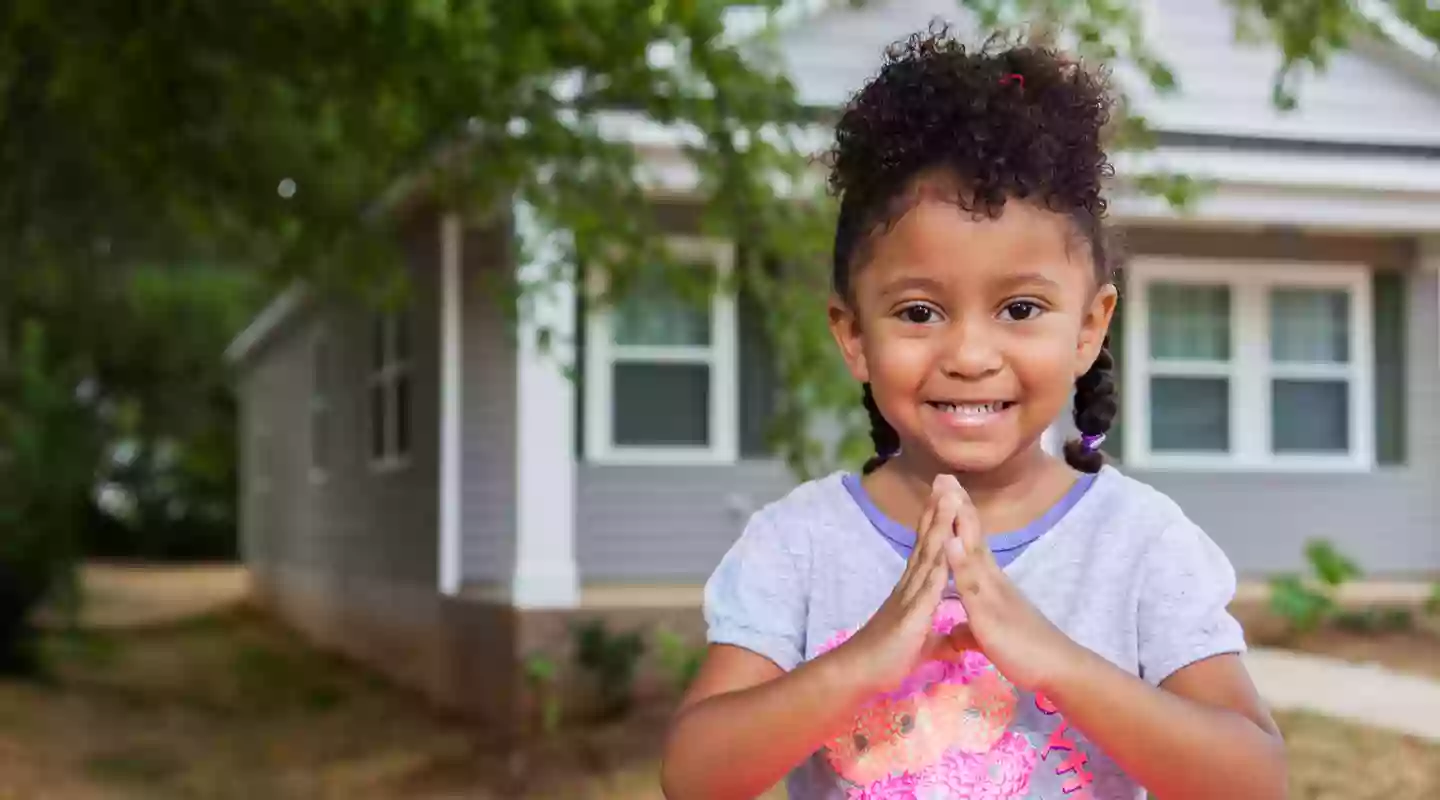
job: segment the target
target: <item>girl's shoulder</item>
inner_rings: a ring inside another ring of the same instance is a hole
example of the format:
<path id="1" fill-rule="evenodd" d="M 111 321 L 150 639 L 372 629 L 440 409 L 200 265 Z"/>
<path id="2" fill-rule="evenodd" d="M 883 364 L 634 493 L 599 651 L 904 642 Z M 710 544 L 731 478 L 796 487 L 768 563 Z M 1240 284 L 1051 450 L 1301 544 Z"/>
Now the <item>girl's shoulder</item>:
<path id="1" fill-rule="evenodd" d="M 1175 500 L 1153 485 L 1129 475 L 1113 465 L 1105 465 L 1084 503 L 1076 508 L 1082 526 L 1090 531 L 1095 540 L 1089 545 L 1100 547 L 1113 556 L 1128 552 L 1140 557 L 1153 557 L 1164 551 L 1219 551 L 1210 537 Z"/>
<path id="2" fill-rule="evenodd" d="M 774 527 L 789 529 L 819 525 L 843 524 L 849 521 L 849 495 L 843 484 L 847 472 L 835 471 L 824 476 L 808 480 L 796 485 L 779 498 L 765 504 L 753 513 L 747 525 L 747 529 Z"/>
<path id="3" fill-rule="evenodd" d="M 843 482 L 848 472 L 837 471 L 797 484 L 780 497 L 765 504 L 751 514 L 726 556 L 727 560 L 784 555 L 790 558 L 808 562 L 817 542 L 834 543 L 836 531 L 853 531 L 858 524 L 866 522 L 862 512 L 854 504 Z"/>

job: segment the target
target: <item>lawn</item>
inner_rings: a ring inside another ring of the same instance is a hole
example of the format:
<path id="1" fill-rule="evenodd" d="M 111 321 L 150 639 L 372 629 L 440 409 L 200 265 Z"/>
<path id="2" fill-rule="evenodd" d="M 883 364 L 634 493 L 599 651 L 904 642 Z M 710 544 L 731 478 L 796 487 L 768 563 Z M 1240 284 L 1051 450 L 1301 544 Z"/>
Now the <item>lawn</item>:
<path id="1" fill-rule="evenodd" d="M 336 798 L 413 799 L 526 797 L 583 800 L 659 800 L 654 757 L 664 722 L 663 715 L 643 714 L 622 725 L 573 733 L 522 758 L 506 759 L 485 745 L 483 733 L 457 721 L 436 718 L 416 699 L 346 664 L 316 653 L 254 613 L 234 610 L 155 628 L 53 636 L 48 645 L 57 668 L 49 685 L 0 683 L 0 800 L 107 800 L 193 798 Z M 1440 795 L 1440 746 L 1307 715 L 1282 715 L 1294 764 L 1291 796 L 1297 800 L 1429 800 Z"/>

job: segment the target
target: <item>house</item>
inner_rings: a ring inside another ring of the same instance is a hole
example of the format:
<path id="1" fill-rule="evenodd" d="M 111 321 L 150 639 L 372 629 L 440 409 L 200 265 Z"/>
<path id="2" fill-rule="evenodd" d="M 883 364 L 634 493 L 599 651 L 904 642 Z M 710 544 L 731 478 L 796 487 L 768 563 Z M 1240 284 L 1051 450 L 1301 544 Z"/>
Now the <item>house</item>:
<path id="1" fill-rule="evenodd" d="M 483 276 L 543 267 L 516 261 L 517 241 L 543 261 L 548 239 L 528 208 L 518 202 L 503 222 L 485 228 L 421 208 L 408 218 L 408 268 L 415 290 L 409 309 L 380 316 L 291 289 L 233 343 L 242 405 L 243 550 L 260 598 L 315 639 L 379 666 L 442 702 L 496 719 L 513 718 L 519 693 L 518 656 L 563 643 L 566 619 L 598 612 L 635 625 L 664 617 L 696 624 L 700 585 L 756 508 L 786 491 L 794 480 L 764 448 L 762 432 L 773 385 L 756 307 L 718 296 L 706 315 L 650 298 L 627 319 L 578 308 L 574 286 L 546 295 L 513 335 Z M 1121 160 L 1112 208 L 1131 251 L 1114 338 L 1122 364 L 1123 422 L 1107 446 L 1123 468 L 1174 496 L 1249 576 L 1296 568 L 1306 537 L 1328 536 L 1371 571 L 1398 574 L 1440 570 L 1440 87 L 1440 66 L 1415 49 L 1367 38 L 1303 85 L 1298 111 L 1278 112 L 1269 99 L 1275 49 L 1235 41 L 1230 6 L 1221 0 L 1147 0 L 1149 39 L 1176 69 L 1185 93 L 1168 97 L 1137 90 L 1135 99 L 1160 133 L 1157 150 Z M 887 0 L 861 7 L 826 3 L 784 36 L 787 64 L 806 103 L 835 107 L 875 69 L 883 45 L 957 10 L 952 0 Z M 734 256 L 732 244 L 698 237 L 694 177 L 663 129 L 626 127 L 660 179 L 658 199 L 685 254 L 724 270 Z M 1185 216 L 1122 180 L 1147 162 L 1211 180 L 1214 188 Z M 540 328 L 580 341 L 578 353 L 540 348 Z M 573 383 L 562 368 L 573 357 L 582 379 Z"/>

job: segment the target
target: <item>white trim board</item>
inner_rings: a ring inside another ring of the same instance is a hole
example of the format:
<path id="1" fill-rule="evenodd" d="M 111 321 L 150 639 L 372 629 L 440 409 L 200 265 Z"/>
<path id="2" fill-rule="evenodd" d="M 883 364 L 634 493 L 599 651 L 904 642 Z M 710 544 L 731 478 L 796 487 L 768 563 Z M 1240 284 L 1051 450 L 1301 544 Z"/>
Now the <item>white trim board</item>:
<path id="1" fill-rule="evenodd" d="M 1124 460 L 1127 465 L 1148 469 L 1219 471 L 1329 472 L 1370 471 L 1375 465 L 1373 330 L 1370 271 L 1366 266 L 1147 257 L 1136 259 L 1127 269 L 1128 316 L 1125 321 L 1126 379 L 1122 388 L 1130 419 L 1124 441 Z M 1224 285 L 1230 288 L 1230 354 L 1227 362 L 1154 362 L 1150 357 L 1148 295 L 1154 283 Z M 1155 452 L 1150 449 L 1150 379 L 1152 371 L 1169 376 L 1212 376 L 1228 378 L 1230 448 L 1226 453 Z M 1271 287 L 1343 289 L 1349 298 L 1349 360 L 1345 365 L 1272 363 L 1268 346 L 1271 339 L 1266 293 Z M 1343 454 L 1276 454 L 1271 443 L 1271 381 L 1276 378 L 1345 379 L 1348 387 L 1348 452 Z"/>
<path id="2" fill-rule="evenodd" d="M 224 352 L 224 358 L 233 364 L 244 360 L 269 338 L 271 334 L 295 313 L 302 308 L 309 297 L 309 289 L 302 284 L 295 283 L 274 298 L 228 346 Z"/>
<path id="3" fill-rule="evenodd" d="M 534 208 L 518 200 L 514 206 L 515 227 L 523 260 L 516 268 L 521 286 L 549 280 L 544 289 L 528 297 L 517 326 L 516 411 L 516 558 L 510 594 L 513 606 L 520 609 L 573 608 L 579 602 L 580 588 L 576 553 L 576 529 L 575 388 L 568 373 L 574 357 L 573 346 L 577 312 L 576 293 L 572 280 L 550 280 L 565 251 L 558 232 L 545 228 Z"/>
<path id="4" fill-rule="evenodd" d="M 455 212 L 442 215 L 438 228 L 441 255 L 439 297 L 440 355 L 439 506 L 438 510 L 439 530 L 437 575 L 440 593 L 453 596 L 459 593 L 463 578 L 462 434 L 463 430 L 463 314 L 462 297 L 463 229 L 461 220 Z"/>

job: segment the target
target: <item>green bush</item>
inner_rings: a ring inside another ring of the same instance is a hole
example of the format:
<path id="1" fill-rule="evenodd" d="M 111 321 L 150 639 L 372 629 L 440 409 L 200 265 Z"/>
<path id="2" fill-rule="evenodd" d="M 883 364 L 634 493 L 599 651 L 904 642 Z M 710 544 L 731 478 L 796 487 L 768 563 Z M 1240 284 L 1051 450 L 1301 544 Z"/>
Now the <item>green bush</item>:
<path id="1" fill-rule="evenodd" d="M 1361 571 L 1356 563 L 1338 551 L 1331 542 L 1321 539 L 1310 539 L 1305 548 L 1305 556 L 1311 572 L 1310 576 L 1290 575 L 1277 576 L 1270 583 L 1270 605 L 1272 610 L 1286 621 L 1293 632 L 1302 633 L 1311 631 L 1334 618 L 1337 612 L 1335 594 L 1344 583 L 1361 576 Z"/>
<path id="2" fill-rule="evenodd" d="M 93 481 L 101 441 L 95 409 L 89 407 L 74 370 L 51 359 L 43 328 L 35 322 L 21 327 L 17 348 L 0 365 L 0 672 L 29 673 L 40 667 L 32 618 L 39 604 L 53 598 L 73 611 L 76 592 L 74 569 L 87 500 Z"/>
<path id="3" fill-rule="evenodd" d="M 641 633 L 633 631 L 617 634 L 610 632 L 603 621 L 592 620 L 575 625 L 572 629 L 576 647 L 576 663 L 593 677 L 598 694 L 601 717 L 607 719 L 622 716 L 630 710 L 634 697 L 634 686 L 639 663 L 647 648 Z"/>
<path id="4" fill-rule="evenodd" d="M 661 629 L 656 633 L 659 661 L 674 690 L 682 693 L 687 690 L 696 677 L 703 662 L 705 651 L 704 646 L 691 646 L 684 638 L 670 630 Z"/>

